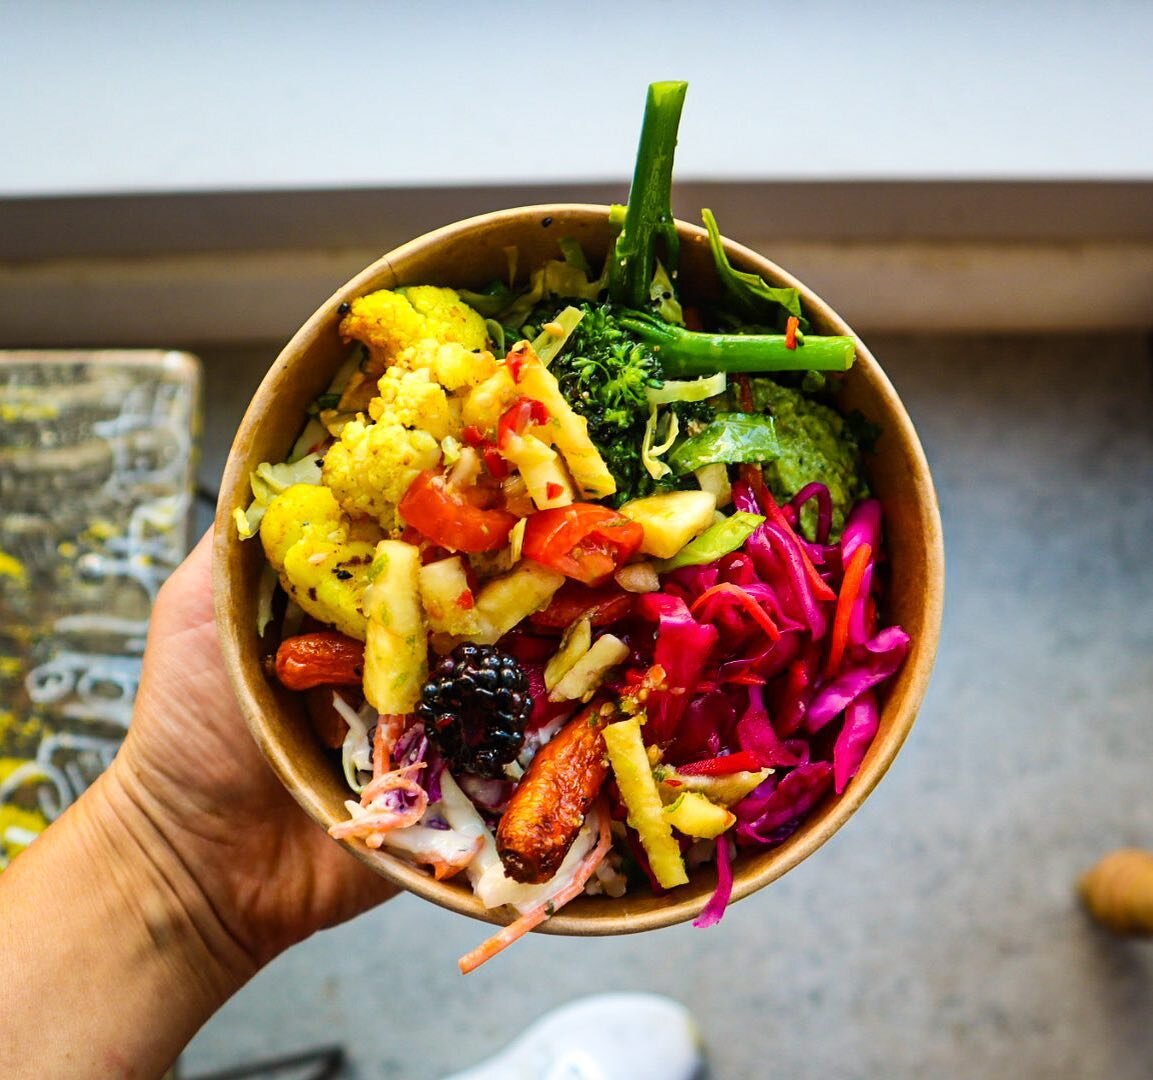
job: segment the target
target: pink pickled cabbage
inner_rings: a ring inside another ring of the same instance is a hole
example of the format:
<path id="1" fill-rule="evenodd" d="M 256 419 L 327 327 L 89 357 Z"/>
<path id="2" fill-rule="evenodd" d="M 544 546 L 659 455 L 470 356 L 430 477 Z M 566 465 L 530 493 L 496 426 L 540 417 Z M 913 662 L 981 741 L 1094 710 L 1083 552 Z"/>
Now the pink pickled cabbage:
<path id="1" fill-rule="evenodd" d="M 807 746 L 803 740 L 784 741 L 774 728 L 764 703 L 764 686 L 750 686 L 748 692 L 748 707 L 737 725 L 737 737 L 741 749 L 754 753 L 762 766 L 781 767 L 793 767 L 802 763 L 807 757 Z"/>
<path id="2" fill-rule="evenodd" d="M 805 717 L 806 728 L 811 733 L 815 733 L 831 720 L 842 713 L 849 704 L 866 691 L 876 686 L 896 672 L 907 653 L 910 642 L 909 636 L 899 627 L 894 626 L 883 630 L 844 660 L 842 670 L 833 681 L 819 691 L 810 704 Z"/>
<path id="3" fill-rule="evenodd" d="M 875 736 L 879 726 L 879 713 L 874 692 L 870 690 L 862 694 L 846 707 L 843 725 L 837 736 L 833 749 L 834 789 L 836 794 L 842 793 L 850 780 L 856 773 Z"/>
<path id="4" fill-rule="evenodd" d="M 665 671 L 667 689 L 653 693 L 648 704 L 647 738 L 652 742 L 664 742 L 676 736 L 679 723 L 691 699 L 689 691 L 698 686 L 718 637 L 717 628 L 694 619 L 683 599 L 661 592 L 640 595 L 635 609 L 642 619 L 656 622 L 656 640 L 651 662 Z"/>
<path id="5" fill-rule="evenodd" d="M 795 520 L 799 520 L 803 507 L 810 501 L 815 501 L 817 505 L 817 516 L 816 539 L 819 544 L 827 543 L 832 525 L 833 509 L 831 497 L 827 487 L 823 484 L 815 482 L 804 486 L 789 502 Z"/>

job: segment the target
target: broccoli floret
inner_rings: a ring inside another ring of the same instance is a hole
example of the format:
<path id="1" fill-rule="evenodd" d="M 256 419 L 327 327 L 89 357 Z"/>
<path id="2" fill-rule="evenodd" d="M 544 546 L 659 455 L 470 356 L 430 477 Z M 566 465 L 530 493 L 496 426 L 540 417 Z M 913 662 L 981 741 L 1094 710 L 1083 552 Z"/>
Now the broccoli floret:
<path id="1" fill-rule="evenodd" d="M 613 501 L 617 504 L 667 488 L 676 481 L 653 479 L 642 461 L 642 445 L 651 410 L 645 391 L 662 386 L 660 363 L 653 351 L 620 325 L 611 305 L 584 304 L 578 305 L 584 314 L 550 369 L 569 403 L 587 420 L 589 434 L 618 485 Z M 675 406 L 682 424 L 694 417 L 707 421 L 713 411 L 705 403 Z M 537 311 L 538 320 L 546 323 L 553 313 Z"/>

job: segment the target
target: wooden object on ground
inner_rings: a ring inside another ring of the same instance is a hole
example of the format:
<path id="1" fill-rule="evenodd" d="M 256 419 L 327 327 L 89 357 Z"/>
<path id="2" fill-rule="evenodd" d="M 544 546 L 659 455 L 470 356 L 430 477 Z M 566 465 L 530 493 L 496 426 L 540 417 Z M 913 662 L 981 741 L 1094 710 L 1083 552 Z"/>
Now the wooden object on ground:
<path id="1" fill-rule="evenodd" d="M 1127 847 L 1111 853 L 1083 875 L 1079 882 L 1080 896 L 1091 916 L 1101 925 L 1118 934 L 1137 936 L 1153 936 L 1153 853 Z"/>

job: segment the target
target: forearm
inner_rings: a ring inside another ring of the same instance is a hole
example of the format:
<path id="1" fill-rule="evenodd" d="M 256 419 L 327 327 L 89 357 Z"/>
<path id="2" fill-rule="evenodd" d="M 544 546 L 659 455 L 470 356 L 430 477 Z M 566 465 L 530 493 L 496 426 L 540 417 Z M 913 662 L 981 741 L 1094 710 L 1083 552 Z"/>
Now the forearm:
<path id="1" fill-rule="evenodd" d="M 187 870 L 113 776 L 106 775 L 0 876 L 0 1077 L 148 1077 L 161 1075 L 207 1018 L 254 972 L 254 962 L 221 926 Z"/>

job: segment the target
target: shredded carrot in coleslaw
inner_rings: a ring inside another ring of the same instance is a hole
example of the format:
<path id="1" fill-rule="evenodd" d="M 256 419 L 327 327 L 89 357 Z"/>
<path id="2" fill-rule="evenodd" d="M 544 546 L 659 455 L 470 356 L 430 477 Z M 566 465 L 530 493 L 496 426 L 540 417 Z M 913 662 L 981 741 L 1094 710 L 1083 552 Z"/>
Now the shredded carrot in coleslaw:
<path id="1" fill-rule="evenodd" d="M 829 653 L 826 666 L 826 672 L 831 675 L 837 671 L 841 663 L 847 643 L 850 617 L 860 591 L 865 571 L 872 556 L 871 544 L 863 542 L 853 550 L 844 571 L 840 594 L 837 599 Z"/>
<path id="2" fill-rule="evenodd" d="M 461 974 L 468 974 L 542 923 L 564 905 L 582 893 L 588 881 L 604 859 L 611 847 L 610 816 L 602 803 L 596 811 L 599 816 L 599 833 L 597 843 L 577 866 L 573 880 L 556 894 L 527 911 L 459 960 Z"/>
<path id="3" fill-rule="evenodd" d="M 337 823 L 329 828 L 329 835 L 336 839 L 361 838 L 370 848 L 378 848 L 383 844 L 385 832 L 415 824 L 420 820 L 428 806 L 428 795 L 411 774 L 425 767 L 425 762 L 416 762 L 373 778 L 363 792 L 360 805 L 349 800 L 345 804 L 352 816 L 346 821 Z M 412 798 L 411 805 L 402 810 L 386 805 L 382 799 L 392 792 L 400 792 Z"/>
<path id="4" fill-rule="evenodd" d="M 406 717 L 400 714 L 380 714 L 373 736 L 373 780 L 378 778 L 389 771 L 391 754 L 404 729 Z"/>

